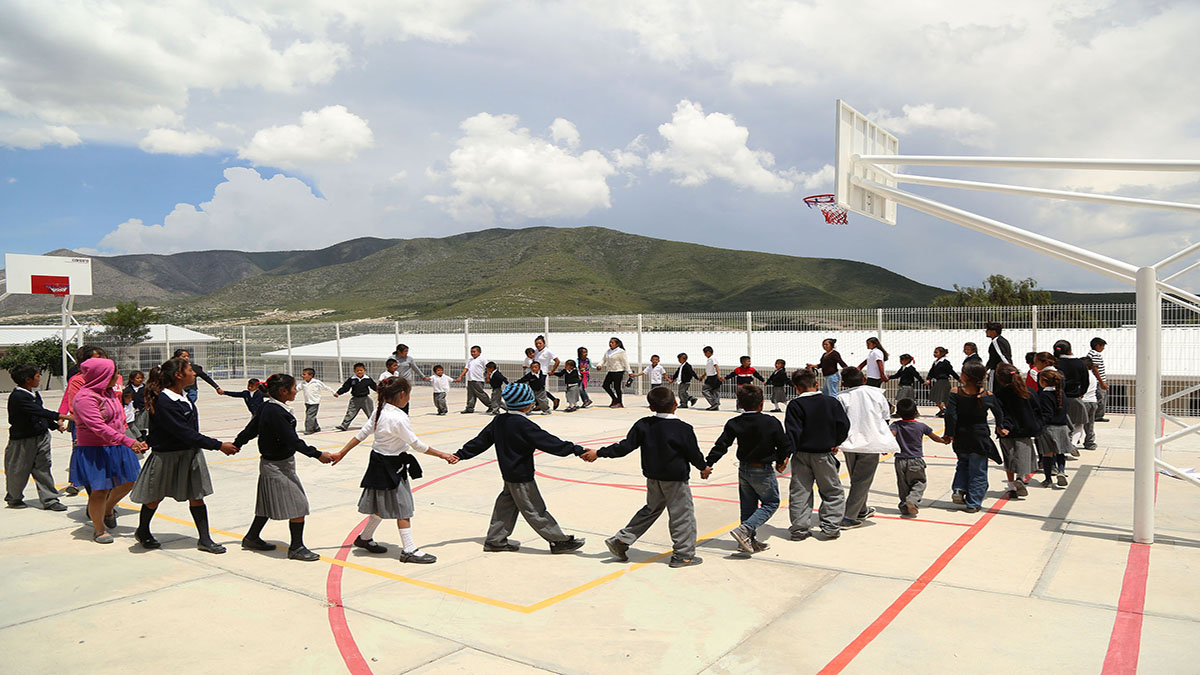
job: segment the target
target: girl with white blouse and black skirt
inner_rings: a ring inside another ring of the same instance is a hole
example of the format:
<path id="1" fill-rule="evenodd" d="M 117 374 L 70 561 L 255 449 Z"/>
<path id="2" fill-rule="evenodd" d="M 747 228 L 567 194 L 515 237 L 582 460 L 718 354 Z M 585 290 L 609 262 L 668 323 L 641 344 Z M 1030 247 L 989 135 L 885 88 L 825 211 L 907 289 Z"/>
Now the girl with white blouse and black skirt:
<path id="1" fill-rule="evenodd" d="M 275 545 L 261 540 L 261 532 L 268 519 L 289 521 L 291 540 L 287 558 L 305 561 L 317 561 L 320 556 L 306 548 L 303 542 L 304 517 L 309 513 L 309 503 L 296 471 L 294 454 L 298 452 L 329 465 L 334 457 L 331 453 L 319 451 L 301 440 L 296 431 L 296 420 L 286 403 L 294 400 L 297 394 L 296 381 L 291 375 L 273 374 L 267 380 L 268 397 L 260 410 L 233 442 L 239 449 L 257 436 L 259 445 L 260 459 L 255 515 L 250 529 L 242 540 L 242 548 L 263 551 L 275 550 Z"/>
<path id="2" fill-rule="evenodd" d="M 409 449 L 441 458 L 453 465 L 460 460 L 454 455 L 438 451 L 422 442 L 413 432 L 408 415 L 402 410 L 409 402 L 412 387 L 404 377 L 395 377 L 380 383 L 375 414 L 339 452 L 332 456 L 335 466 L 351 450 L 373 433 L 375 440 L 361 484 L 363 489 L 358 505 L 359 512 L 370 517 L 353 544 L 372 553 L 385 553 L 387 548 L 375 542 L 372 536 L 383 519 L 396 519 L 402 543 L 400 561 L 421 564 L 436 563 L 436 557 L 419 550 L 414 543 L 411 528 L 414 505 L 410 480 L 422 477 L 421 467 Z"/>

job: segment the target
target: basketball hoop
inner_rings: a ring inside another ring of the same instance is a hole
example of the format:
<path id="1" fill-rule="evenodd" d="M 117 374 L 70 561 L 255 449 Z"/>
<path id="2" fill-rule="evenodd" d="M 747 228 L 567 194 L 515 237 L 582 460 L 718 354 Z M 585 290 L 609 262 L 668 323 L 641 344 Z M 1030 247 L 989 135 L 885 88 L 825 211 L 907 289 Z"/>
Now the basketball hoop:
<path id="1" fill-rule="evenodd" d="M 819 195 L 813 195 L 803 198 L 804 203 L 810 208 L 816 207 L 821 211 L 827 224 L 836 225 L 847 225 L 847 213 L 846 209 L 838 205 L 834 194 L 821 194 Z"/>
<path id="2" fill-rule="evenodd" d="M 45 288 L 48 293 L 56 297 L 64 297 L 70 294 L 70 289 L 69 285 L 46 285 Z"/>

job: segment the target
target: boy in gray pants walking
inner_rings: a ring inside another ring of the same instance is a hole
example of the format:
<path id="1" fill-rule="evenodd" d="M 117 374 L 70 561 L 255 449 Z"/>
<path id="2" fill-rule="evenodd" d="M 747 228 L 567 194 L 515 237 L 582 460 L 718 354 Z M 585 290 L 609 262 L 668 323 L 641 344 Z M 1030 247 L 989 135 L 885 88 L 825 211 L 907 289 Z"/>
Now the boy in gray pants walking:
<path id="1" fill-rule="evenodd" d="M 370 391 L 377 391 L 377 385 L 370 377 L 366 376 L 365 364 L 360 362 L 353 365 L 354 376 L 348 378 L 335 393 L 335 397 L 347 392 L 351 393 L 351 399 L 347 407 L 347 411 L 342 423 L 335 427 L 340 431 L 346 431 L 361 410 L 369 419 L 374 411 L 373 403 L 370 397 Z"/>
<path id="2" fill-rule="evenodd" d="M 813 488 L 814 482 L 820 494 L 819 527 L 826 538 L 835 539 L 840 536 L 840 524 L 844 516 L 846 500 L 839 474 L 839 463 L 834 454 L 849 435 L 850 421 L 839 400 L 818 392 L 815 372 L 805 369 L 794 372 L 791 381 L 798 395 L 787 405 L 784 426 L 795 450 L 792 460 L 792 475 L 789 488 L 790 535 L 793 542 L 809 538 L 814 500 Z"/>

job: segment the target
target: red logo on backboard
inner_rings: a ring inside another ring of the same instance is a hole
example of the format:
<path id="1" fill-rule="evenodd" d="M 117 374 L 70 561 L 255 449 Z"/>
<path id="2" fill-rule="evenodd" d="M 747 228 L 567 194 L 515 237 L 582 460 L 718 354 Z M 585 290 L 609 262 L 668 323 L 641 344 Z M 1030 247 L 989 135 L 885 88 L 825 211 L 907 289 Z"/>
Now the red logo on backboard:
<path id="1" fill-rule="evenodd" d="M 31 275 L 31 292 L 34 294 L 49 294 L 60 296 L 69 294 L 70 288 L 70 282 L 69 277 L 65 276 L 45 275 Z"/>

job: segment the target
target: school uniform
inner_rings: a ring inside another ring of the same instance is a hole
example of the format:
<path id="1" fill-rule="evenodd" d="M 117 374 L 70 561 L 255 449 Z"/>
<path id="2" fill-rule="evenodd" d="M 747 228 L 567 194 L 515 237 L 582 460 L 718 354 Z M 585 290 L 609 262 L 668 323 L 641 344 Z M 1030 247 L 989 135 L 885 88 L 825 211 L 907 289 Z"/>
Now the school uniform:
<path id="1" fill-rule="evenodd" d="M 1065 455 L 1073 448 L 1070 437 L 1070 423 L 1064 397 L 1060 403 L 1059 393 L 1056 387 L 1045 387 L 1036 394 L 1036 406 L 1038 417 L 1042 424 L 1042 431 L 1037 437 L 1036 444 L 1041 456 L 1041 463 L 1047 483 L 1051 480 L 1052 475 L 1056 470 L 1061 476 L 1065 476 Z M 1062 485 L 1066 485 L 1064 477 Z"/>
<path id="2" fill-rule="evenodd" d="M 533 392 L 535 397 L 536 407 L 541 411 L 545 413 L 550 412 L 550 405 L 546 389 L 546 383 L 547 377 L 544 372 L 534 375 L 531 370 L 516 381 L 518 383 L 525 383 L 529 385 Z"/>
<path id="3" fill-rule="evenodd" d="M 787 402 L 789 388 L 791 388 L 790 379 L 785 369 L 777 369 L 765 380 L 765 384 L 770 388 L 770 399 L 777 411 L 779 408 L 779 404 Z"/>
<path id="4" fill-rule="evenodd" d="M 481 355 L 466 362 L 465 367 L 467 378 L 467 394 L 465 408 L 463 412 L 468 413 L 474 412 L 476 399 L 487 409 L 491 410 L 493 406 L 490 399 L 484 390 L 485 384 L 487 359 Z"/>
<path id="5" fill-rule="evenodd" d="M 989 459 L 1002 464 L 1002 459 L 995 444 L 991 439 L 987 419 L 988 411 L 992 412 L 997 429 L 1006 427 L 1005 416 L 995 396 L 989 394 L 967 395 L 959 389 L 951 392 L 946 417 L 946 433 L 953 437 L 952 447 L 957 457 L 957 463 L 952 485 L 954 491 L 961 494 L 965 505 L 972 508 L 981 508 L 988 487 L 987 464 Z"/>
<path id="6" fill-rule="evenodd" d="M 1084 413 L 1082 417 L 1083 439 L 1083 450 L 1095 450 L 1097 447 L 1095 431 L 1095 421 L 1097 417 L 1099 382 L 1094 378 L 1089 378 L 1089 384 L 1087 389 L 1080 400 L 1084 408 Z"/>
<path id="7" fill-rule="evenodd" d="M 819 527 L 827 536 L 836 537 L 845 514 L 845 496 L 839 475 L 840 463 L 832 451 L 845 441 L 850 431 L 851 423 L 845 409 L 837 398 L 816 392 L 806 392 L 799 395 L 788 404 L 785 415 L 784 426 L 793 448 L 789 489 L 789 529 L 793 539 L 809 536 L 814 500 L 814 483 L 820 495 Z"/>
<path id="8" fill-rule="evenodd" d="M 665 380 L 665 369 L 660 363 L 659 365 L 647 366 L 643 369 L 643 373 L 648 379 L 650 388 L 665 386 L 668 384 Z"/>
<path id="9" fill-rule="evenodd" d="M 541 372 L 548 376 L 554 369 L 554 362 L 557 358 L 556 354 L 547 347 L 539 351 L 535 352 L 533 359 L 540 363 Z M 545 393 L 548 399 L 557 401 L 557 398 L 547 389 Z M 557 402 L 554 406 L 557 407 Z"/>
<path id="10" fill-rule="evenodd" d="M 296 434 L 296 420 L 289 408 L 282 402 L 269 397 L 261 410 L 239 434 L 233 443 L 240 448 L 257 436 L 260 455 L 255 511 L 255 515 L 275 520 L 288 520 L 309 514 L 309 504 L 295 467 L 295 452 L 317 459 L 321 456 L 321 452 L 303 442 Z"/>
<path id="11" fill-rule="evenodd" d="M 868 352 L 864 374 L 866 378 L 866 385 L 878 388 L 882 387 L 885 357 L 882 350 L 878 348 L 873 348 Z"/>
<path id="12" fill-rule="evenodd" d="M 59 494 L 51 473 L 51 454 L 50 421 L 57 423 L 60 413 L 44 408 L 40 392 L 17 387 L 9 395 L 7 404 L 8 418 L 10 426 L 4 458 L 6 485 L 5 501 L 10 505 L 22 503 L 25 488 L 31 475 L 34 480 L 39 499 L 44 509 L 53 507 L 59 503 Z"/>
<path id="13" fill-rule="evenodd" d="M 494 445 L 504 485 L 495 503 L 485 544 L 487 548 L 502 549 L 508 545 L 508 536 L 512 533 L 518 514 L 522 515 L 539 536 L 551 542 L 564 542 L 573 539 L 562 531 L 554 517 L 549 513 L 535 481 L 534 466 L 534 452 L 541 451 L 559 456 L 582 455 L 586 448 L 555 437 L 521 414 L 505 413 L 497 416 L 473 439 L 467 442 L 455 455 L 464 460 L 475 457 Z"/>
<path id="14" fill-rule="evenodd" d="M 166 389 L 159 393 L 154 401 L 154 412 L 151 416 L 147 441 L 151 448 L 150 455 L 145 461 L 130 494 L 131 500 L 137 503 L 152 503 L 170 497 L 178 501 L 199 500 L 213 493 L 213 487 L 203 450 L 219 450 L 222 442 L 199 433 L 198 409 L 185 395 Z"/>
<path id="15" fill-rule="evenodd" d="M 442 375 L 433 375 L 431 378 L 433 393 L 433 400 L 437 414 L 443 415 L 448 413 L 447 397 L 452 384 L 451 378 L 443 373 Z M 407 411 L 402 411 L 407 415 Z"/>
<path id="16" fill-rule="evenodd" d="M 867 503 L 871 486 L 882 454 L 898 452 L 899 447 L 888 426 L 891 408 L 881 388 L 866 385 L 845 389 L 838 395 L 838 399 L 845 409 L 850 422 L 850 432 L 841 447 L 850 477 L 850 484 L 845 507 L 846 521 L 858 521 L 870 514 Z"/>
<path id="17" fill-rule="evenodd" d="M 889 428 L 894 432 L 897 440 L 898 450 L 893 460 L 897 481 L 899 508 L 902 513 L 907 513 L 905 505 L 919 506 L 927 485 L 926 466 L 923 456 L 923 438 L 933 432 L 932 428 L 921 422 L 914 420 L 903 420 L 892 423 Z"/>
<path id="18" fill-rule="evenodd" d="M 257 414 L 263 405 L 265 394 L 261 388 L 256 388 L 252 393 L 249 389 L 236 392 L 227 391 L 223 391 L 224 395 L 235 398 L 242 399 L 251 415 Z"/>
<path id="19" fill-rule="evenodd" d="M 504 386 L 510 381 L 496 368 L 488 379 L 488 383 L 492 389 L 490 400 L 491 404 L 488 411 L 493 414 L 497 414 L 502 404 L 502 393 Z"/>
<path id="20" fill-rule="evenodd" d="M 355 435 L 361 443 L 374 434 L 374 441 L 365 472 L 360 485 L 363 489 L 358 504 L 359 513 L 378 516 L 385 519 L 410 519 L 414 514 L 414 502 L 409 480 L 422 478 L 422 470 L 416 458 L 408 449 L 423 453 L 430 447 L 421 441 L 412 430 L 409 418 L 400 408 L 388 403 L 384 403 L 377 418 L 373 416 Z"/>
<path id="21" fill-rule="evenodd" d="M 994 393 L 1005 416 L 1006 427 L 997 427 L 997 431 L 1002 428 L 1007 428 L 1009 432 L 1006 436 L 998 436 L 999 444 L 1003 456 L 1005 468 L 1013 473 L 1016 480 L 1023 481 L 1025 476 L 1033 472 L 1036 466 L 1036 452 L 1034 439 L 1042 432 L 1042 423 L 1036 412 L 1034 397 L 1022 398 L 1011 388 L 1003 387 Z"/>
<path id="22" fill-rule="evenodd" d="M 143 440 L 148 432 L 149 414 L 145 401 L 145 385 L 128 385 L 124 391 L 131 393 L 131 403 L 133 407 L 133 420 L 128 422 L 128 430 L 134 440 Z"/>
<path id="23" fill-rule="evenodd" d="M 891 378 L 898 380 L 898 385 L 896 399 L 897 401 L 907 398 L 916 401 L 916 392 L 915 387 L 917 383 L 924 385 L 925 381 L 920 375 L 916 368 L 911 363 L 900 368 Z"/>
<path id="24" fill-rule="evenodd" d="M 750 539 L 755 539 L 757 530 L 778 510 L 780 502 L 778 482 L 774 467 L 786 461 L 793 451 L 792 445 L 779 420 L 758 411 L 749 411 L 728 420 L 706 458 L 706 466 L 714 466 L 727 452 L 734 441 L 738 444 L 736 456 L 739 462 L 738 479 L 741 525 Z"/>
<path id="25" fill-rule="evenodd" d="M 556 373 L 556 377 L 562 378 L 569 409 L 577 408 L 580 400 L 581 383 L 582 379 L 579 370 L 575 369 L 573 370 L 561 370 Z"/>
<path id="26" fill-rule="evenodd" d="M 691 559 L 695 553 L 697 530 L 692 495 L 689 484 L 690 466 L 702 471 L 707 465 L 701 452 L 692 426 L 672 414 L 658 413 L 637 421 L 622 441 L 597 450 L 598 457 L 616 458 L 625 456 L 641 447 L 641 465 L 647 488 L 647 502 L 613 538 L 629 546 L 636 542 L 666 510 L 669 517 L 669 529 L 675 556 L 682 559 Z"/>
<path id="27" fill-rule="evenodd" d="M 377 384 L 369 377 L 350 376 L 335 393 L 339 395 L 347 392 L 351 392 L 351 398 L 348 404 L 346 413 L 342 423 L 336 427 L 340 430 L 345 431 L 360 411 L 364 412 L 369 419 L 374 411 L 374 406 L 370 396 L 370 391 L 377 391 Z"/>
<path id="28" fill-rule="evenodd" d="M 720 400 L 720 389 L 722 382 L 719 375 L 719 365 L 714 357 L 708 357 L 706 361 L 705 372 L 705 378 L 702 385 L 702 394 L 708 403 L 711 409 L 715 409 L 719 408 Z"/>
<path id="29" fill-rule="evenodd" d="M 985 367 L 990 371 L 993 371 L 1002 363 L 1012 364 L 1012 354 L 1011 347 L 1007 339 L 1000 335 L 998 335 L 989 342 L 988 353 L 989 357 Z"/>
<path id="30" fill-rule="evenodd" d="M 965 357 L 963 363 L 963 367 L 973 362 L 983 364 L 983 360 L 978 353 L 975 353 Z"/>
<path id="31" fill-rule="evenodd" d="M 1084 359 L 1064 356 L 1057 360 L 1056 367 L 1063 375 L 1062 391 L 1064 398 L 1064 402 L 1070 422 L 1072 435 L 1082 432 L 1087 412 L 1082 400 L 1091 380 L 1089 362 Z"/>
<path id="32" fill-rule="evenodd" d="M 959 379 L 958 375 L 954 370 L 951 363 L 944 356 L 936 359 L 931 366 L 927 376 L 931 390 L 931 399 L 934 404 L 947 404 L 951 386 L 950 379 Z"/>
<path id="33" fill-rule="evenodd" d="M 377 384 L 394 377 L 402 377 L 399 372 L 399 368 L 395 371 L 390 371 L 386 370 L 380 373 L 378 377 L 374 380 Z M 410 380 L 409 380 L 410 384 L 414 383 Z"/>
<path id="34" fill-rule="evenodd" d="M 309 434 L 321 431 L 317 418 L 318 416 L 322 389 L 332 394 L 336 392 L 322 381 L 314 377 L 313 379 L 307 382 L 302 379 L 297 381 L 298 389 L 302 392 L 305 408 L 305 433 Z"/>
<path id="35" fill-rule="evenodd" d="M 698 401 L 688 393 L 690 383 L 698 377 L 690 363 L 685 362 L 679 366 L 673 378 L 678 387 L 678 407 L 683 408 L 687 408 L 690 404 L 694 404 Z"/>

